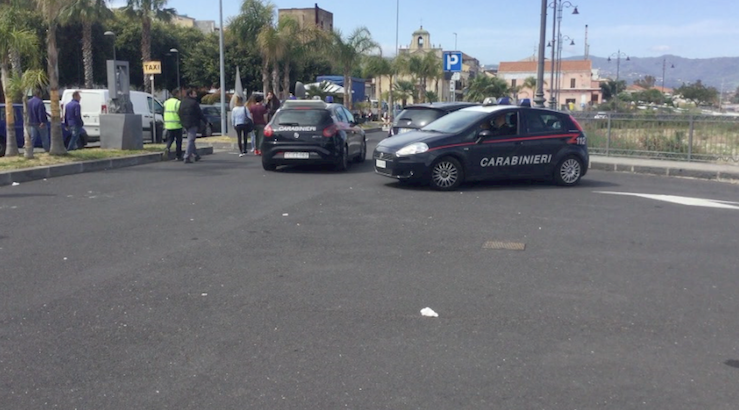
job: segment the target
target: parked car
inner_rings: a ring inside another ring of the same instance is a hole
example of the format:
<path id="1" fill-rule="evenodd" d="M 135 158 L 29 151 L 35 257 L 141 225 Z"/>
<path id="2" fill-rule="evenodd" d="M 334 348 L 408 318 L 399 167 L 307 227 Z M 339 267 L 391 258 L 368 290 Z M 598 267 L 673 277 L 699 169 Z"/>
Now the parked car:
<path id="1" fill-rule="evenodd" d="M 19 148 L 23 148 L 25 144 L 23 113 L 23 104 L 13 104 L 14 118 L 14 126 L 16 141 Z M 6 139 L 6 108 L 5 104 L 0 104 L 0 157 L 5 155 Z M 62 123 L 62 133 L 65 146 L 68 144 L 71 134 L 66 127 Z M 80 142 L 83 147 L 89 139 L 87 132 L 83 127 L 80 137 Z M 33 141 L 34 147 L 39 148 L 43 146 L 40 138 Z M 50 122 L 47 121 L 44 128 L 50 137 Z"/>
<path id="2" fill-rule="evenodd" d="M 582 128 L 573 117 L 566 113 L 545 109 L 500 105 L 484 107 L 469 107 L 449 114 L 421 129 L 382 140 L 377 146 L 373 154 L 375 173 L 402 181 L 419 181 L 428 183 L 437 190 L 454 190 L 466 181 L 489 179 L 548 179 L 564 186 L 576 185 L 586 173 L 589 162 L 586 136 Z"/>
<path id="3" fill-rule="evenodd" d="M 597 112 L 593 118 L 596 119 L 607 119 L 608 117 L 608 113 L 606 112 Z"/>
<path id="4" fill-rule="evenodd" d="M 338 171 L 344 171 L 348 169 L 350 161 L 363 162 L 366 156 L 367 146 L 364 130 L 359 126 L 351 113 L 342 105 L 323 102 L 319 100 L 287 100 L 265 128 L 263 142 L 260 148 L 262 152 L 262 163 L 264 170 L 273 171 L 280 165 L 321 164 L 334 164 Z"/>
<path id="5" fill-rule="evenodd" d="M 80 102 L 81 108 L 81 115 L 88 131 L 89 136 L 97 139 L 100 135 L 100 114 L 107 114 L 110 101 L 109 89 L 66 89 L 63 94 L 60 102 L 62 106 L 62 112 L 65 104 L 72 100 L 72 96 L 75 91 L 79 91 L 81 98 Z M 152 140 L 161 141 L 163 134 L 163 105 L 150 94 L 138 91 L 130 91 L 130 98 L 134 113 L 141 115 L 142 123 L 142 131 L 151 135 L 152 131 L 152 126 L 155 133 Z"/>
<path id="6" fill-rule="evenodd" d="M 440 118 L 447 114 L 460 109 L 480 104 L 468 102 L 444 102 L 442 103 L 432 103 L 416 104 L 405 107 L 397 116 L 388 133 L 388 137 L 419 129 Z"/>
<path id="7" fill-rule="evenodd" d="M 224 134 L 221 130 L 221 109 L 220 105 L 201 105 L 201 108 L 207 120 L 207 124 L 199 130 L 199 134 L 205 137 L 209 137 L 216 133 L 223 135 Z M 225 130 L 228 132 L 228 129 Z M 228 128 L 228 121 L 227 126 Z"/>

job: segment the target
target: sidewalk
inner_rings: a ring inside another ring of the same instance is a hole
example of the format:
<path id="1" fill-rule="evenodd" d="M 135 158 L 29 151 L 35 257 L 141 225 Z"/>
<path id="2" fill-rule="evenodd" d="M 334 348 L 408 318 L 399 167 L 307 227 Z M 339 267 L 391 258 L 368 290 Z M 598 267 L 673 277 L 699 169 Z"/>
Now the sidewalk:
<path id="1" fill-rule="evenodd" d="M 739 165 L 706 163 L 634 158 L 617 157 L 590 155 L 590 169 L 655 175 L 663 176 L 695 178 L 700 179 L 715 180 L 727 182 L 739 182 Z"/>

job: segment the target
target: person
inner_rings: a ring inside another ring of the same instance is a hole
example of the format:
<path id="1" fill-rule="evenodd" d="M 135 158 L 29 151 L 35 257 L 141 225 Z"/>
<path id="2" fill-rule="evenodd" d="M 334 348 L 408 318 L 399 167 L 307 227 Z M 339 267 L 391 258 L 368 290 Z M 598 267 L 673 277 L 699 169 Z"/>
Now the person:
<path id="1" fill-rule="evenodd" d="M 81 97 L 79 91 L 73 91 L 72 100 L 68 103 L 65 106 L 64 122 L 71 135 L 67 148 L 68 151 L 75 150 L 79 148 L 78 144 L 81 130 L 84 124 L 81 115 L 81 108 L 80 103 Z"/>
<path id="2" fill-rule="evenodd" d="M 171 97 L 164 102 L 164 126 L 166 133 L 166 144 L 165 153 L 169 159 L 172 144 L 175 143 L 176 149 L 176 160 L 180 162 L 183 158 L 182 147 L 182 127 L 178 113 L 181 103 L 179 99 L 179 89 L 176 89 L 171 92 Z"/>
<path id="3" fill-rule="evenodd" d="M 254 130 L 256 142 L 255 151 L 255 155 L 261 155 L 261 146 L 264 135 L 264 130 L 268 120 L 268 110 L 263 103 L 263 96 L 258 94 L 255 98 L 255 102 L 249 109 L 251 113 L 254 124 Z"/>
<path id="4" fill-rule="evenodd" d="M 494 135 L 511 135 L 515 134 L 515 127 L 512 127 L 506 120 L 506 114 L 501 114 L 494 119 Z M 515 121 L 515 114 L 511 116 L 511 121 Z"/>
<path id="5" fill-rule="evenodd" d="M 48 120 L 48 115 L 45 106 L 41 97 L 41 90 L 36 89 L 33 96 L 28 102 L 29 118 L 31 141 L 41 140 L 44 151 L 49 153 L 50 147 L 49 130 L 45 127 Z"/>
<path id="6" fill-rule="evenodd" d="M 251 117 L 253 123 L 254 118 L 251 112 L 251 107 L 256 104 L 256 94 L 253 93 L 247 100 L 245 107 Z M 255 129 L 251 129 L 253 130 L 249 133 L 250 147 L 250 152 L 255 152 L 256 146 L 256 138 Z"/>
<path id="7" fill-rule="evenodd" d="M 251 113 L 244 105 L 242 97 L 237 97 L 236 100 L 234 109 L 232 111 L 232 124 L 237 133 L 237 137 L 239 150 L 239 156 L 242 157 L 246 155 L 248 135 L 254 130 L 254 123 L 251 117 Z"/>
<path id="8" fill-rule="evenodd" d="M 383 130 L 389 130 L 390 126 L 391 128 L 390 113 L 386 110 L 385 110 L 382 115 L 383 119 Z"/>
<path id="9" fill-rule="evenodd" d="M 272 91 L 269 91 L 267 95 L 266 106 L 268 111 L 268 115 L 267 122 L 271 121 L 272 118 L 276 112 L 280 107 L 280 100 L 276 97 Z"/>
<path id="10" fill-rule="evenodd" d="M 182 99 L 178 112 L 182 126 L 187 131 L 187 145 L 184 159 L 184 163 L 189 164 L 193 162 L 192 159 L 198 161 L 201 159 L 196 150 L 195 140 L 201 123 L 207 121 L 196 98 L 197 94 L 196 89 L 189 89 L 186 94 L 187 98 Z"/>

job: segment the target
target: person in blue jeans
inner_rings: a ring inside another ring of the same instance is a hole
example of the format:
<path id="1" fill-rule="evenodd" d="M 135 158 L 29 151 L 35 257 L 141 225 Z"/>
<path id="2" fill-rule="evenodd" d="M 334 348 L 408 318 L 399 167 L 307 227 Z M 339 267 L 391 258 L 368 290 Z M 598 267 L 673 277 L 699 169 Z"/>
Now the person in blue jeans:
<path id="1" fill-rule="evenodd" d="M 195 142 L 198 130 L 201 123 L 207 121 L 197 100 L 197 91 L 194 89 L 189 89 L 186 94 L 186 98 L 182 100 L 179 108 L 178 113 L 182 127 L 187 133 L 187 145 L 184 160 L 185 165 L 193 163 L 193 158 L 196 162 L 200 160 L 200 155 L 198 155 Z"/>
<path id="2" fill-rule="evenodd" d="M 32 98 L 28 102 L 28 110 L 30 129 L 31 141 L 34 142 L 40 139 L 45 152 L 49 152 L 50 148 L 49 131 L 45 124 L 48 122 L 48 116 L 41 95 L 42 95 L 40 90 L 36 90 Z"/>
<path id="3" fill-rule="evenodd" d="M 64 121 L 71 135 L 67 148 L 68 151 L 74 150 L 78 149 L 78 143 L 81 130 L 84 124 L 81 115 L 81 107 L 79 103 L 81 97 L 78 91 L 73 92 L 73 99 L 65 107 Z"/>

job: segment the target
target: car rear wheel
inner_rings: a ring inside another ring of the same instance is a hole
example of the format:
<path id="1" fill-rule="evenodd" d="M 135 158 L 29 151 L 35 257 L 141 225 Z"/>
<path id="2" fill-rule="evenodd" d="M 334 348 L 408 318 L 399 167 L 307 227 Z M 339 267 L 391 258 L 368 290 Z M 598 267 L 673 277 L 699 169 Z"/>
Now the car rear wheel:
<path id="1" fill-rule="evenodd" d="M 348 170 L 349 166 L 348 147 L 344 146 L 342 153 L 342 156 L 339 162 L 336 166 L 336 170 L 340 172 L 343 172 Z"/>
<path id="2" fill-rule="evenodd" d="M 262 163 L 263 169 L 266 171 L 275 171 L 277 167 L 275 164 L 270 163 L 263 160 Z"/>
<path id="3" fill-rule="evenodd" d="M 573 186 L 579 183 L 582 176 L 583 165 L 580 159 L 574 156 L 568 156 L 561 160 L 555 168 L 554 173 L 554 179 L 556 184 L 563 186 Z"/>
<path id="4" fill-rule="evenodd" d="M 360 153 L 355 159 L 356 163 L 361 163 L 365 162 L 367 149 L 367 145 L 366 140 L 363 140 L 361 148 Z"/>
<path id="5" fill-rule="evenodd" d="M 449 191 L 457 189 L 464 180 L 464 171 L 459 161 L 452 157 L 443 157 L 436 161 L 432 167 L 430 177 L 430 184 L 435 189 L 443 191 Z"/>

